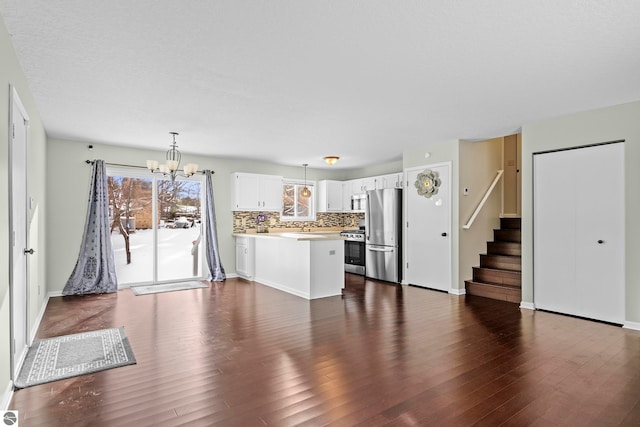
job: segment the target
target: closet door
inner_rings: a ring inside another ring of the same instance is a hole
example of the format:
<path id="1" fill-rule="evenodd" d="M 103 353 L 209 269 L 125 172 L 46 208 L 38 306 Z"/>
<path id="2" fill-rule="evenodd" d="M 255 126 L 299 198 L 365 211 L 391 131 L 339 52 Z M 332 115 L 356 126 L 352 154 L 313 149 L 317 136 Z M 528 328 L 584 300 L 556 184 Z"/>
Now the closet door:
<path id="1" fill-rule="evenodd" d="M 617 323 L 624 323 L 624 143 L 617 143 L 564 151 L 541 154 L 534 156 L 534 300 L 537 308 Z"/>

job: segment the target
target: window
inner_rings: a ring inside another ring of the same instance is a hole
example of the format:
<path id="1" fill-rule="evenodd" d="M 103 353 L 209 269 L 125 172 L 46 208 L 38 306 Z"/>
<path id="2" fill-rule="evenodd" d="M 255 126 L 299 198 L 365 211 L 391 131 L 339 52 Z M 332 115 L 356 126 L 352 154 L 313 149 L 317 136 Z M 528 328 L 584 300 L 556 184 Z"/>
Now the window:
<path id="1" fill-rule="evenodd" d="M 315 209 L 314 202 L 315 192 L 314 183 L 307 181 L 306 185 L 311 191 L 311 197 L 303 197 L 301 193 L 304 187 L 304 182 L 289 180 L 285 180 L 283 184 L 283 210 L 281 216 L 281 221 L 315 221 Z"/>
<path id="2" fill-rule="evenodd" d="M 108 177 L 109 205 L 111 227 L 111 237 L 115 260 L 117 277 L 120 284 L 135 284 L 185 280 L 201 277 L 204 258 L 201 248 L 203 244 L 202 222 L 200 220 L 204 186 L 197 175 L 188 180 L 178 180 L 172 182 L 162 177 L 135 169 L 111 167 L 107 169 Z"/>

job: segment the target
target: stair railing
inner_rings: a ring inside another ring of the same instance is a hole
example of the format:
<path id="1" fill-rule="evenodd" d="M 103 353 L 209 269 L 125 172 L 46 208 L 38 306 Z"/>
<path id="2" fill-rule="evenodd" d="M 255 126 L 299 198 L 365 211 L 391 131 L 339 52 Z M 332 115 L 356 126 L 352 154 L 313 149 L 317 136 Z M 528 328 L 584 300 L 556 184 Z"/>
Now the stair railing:
<path id="1" fill-rule="evenodd" d="M 485 193 L 482 199 L 478 205 L 470 218 L 467 223 L 463 225 L 463 229 L 469 229 L 475 220 L 477 216 L 482 209 L 487 200 L 491 194 L 493 190 L 502 176 L 504 171 L 499 169 L 496 176 L 491 184 Z"/>

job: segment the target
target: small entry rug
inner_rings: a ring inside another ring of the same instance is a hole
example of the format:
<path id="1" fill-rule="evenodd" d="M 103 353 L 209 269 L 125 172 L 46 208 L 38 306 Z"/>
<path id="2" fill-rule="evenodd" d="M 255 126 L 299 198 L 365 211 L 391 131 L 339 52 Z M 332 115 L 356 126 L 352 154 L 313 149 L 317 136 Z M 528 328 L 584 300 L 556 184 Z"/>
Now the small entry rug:
<path id="1" fill-rule="evenodd" d="M 18 388 L 24 388 L 36 385 L 118 367 L 135 364 L 136 361 L 123 327 L 119 327 L 37 340 L 36 339 L 29 349 L 23 366 L 14 384 Z"/>
<path id="2" fill-rule="evenodd" d="M 153 285 L 137 286 L 133 286 L 129 289 L 136 295 L 143 295 L 168 292 L 185 290 L 202 288 L 206 288 L 209 286 L 197 281 L 191 281 L 189 282 L 172 283 L 164 284 Z"/>

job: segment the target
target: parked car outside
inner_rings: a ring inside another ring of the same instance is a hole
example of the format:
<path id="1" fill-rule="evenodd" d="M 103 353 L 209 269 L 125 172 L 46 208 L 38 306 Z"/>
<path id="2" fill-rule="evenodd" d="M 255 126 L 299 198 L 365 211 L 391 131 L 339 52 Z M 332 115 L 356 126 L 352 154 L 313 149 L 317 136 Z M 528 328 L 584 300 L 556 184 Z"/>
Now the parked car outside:
<path id="1" fill-rule="evenodd" d="M 192 222 L 188 219 L 185 217 L 179 217 L 174 223 L 175 228 L 188 228 L 192 226 Z"/>

